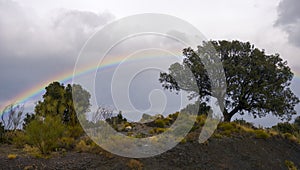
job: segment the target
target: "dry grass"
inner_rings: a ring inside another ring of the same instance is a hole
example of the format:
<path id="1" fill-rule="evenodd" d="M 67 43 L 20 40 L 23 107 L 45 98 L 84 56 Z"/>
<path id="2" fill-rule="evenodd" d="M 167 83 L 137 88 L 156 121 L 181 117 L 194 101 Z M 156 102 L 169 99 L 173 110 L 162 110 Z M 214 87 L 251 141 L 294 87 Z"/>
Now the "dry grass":
<path id="1" fill-rule="evenodd" d="M 17 157 L 17 155 L 15 154 L 8 154 L 7 158 L 11 160 L 14 159 L 18 158 Z"/>
<path id="2" fill-rule="evenodd" d="M 139 161 L 135 159 L 131 159 L 127 164 L 127 166 L 133 170 L 142 170 L 143 168 L 143 164 Z"/>

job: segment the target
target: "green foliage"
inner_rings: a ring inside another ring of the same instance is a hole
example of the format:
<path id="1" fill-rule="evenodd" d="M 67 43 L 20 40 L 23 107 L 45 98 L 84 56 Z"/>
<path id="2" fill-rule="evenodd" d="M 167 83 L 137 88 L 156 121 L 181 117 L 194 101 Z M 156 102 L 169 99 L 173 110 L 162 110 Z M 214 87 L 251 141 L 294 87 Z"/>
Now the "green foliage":
<path id="1" fill-rule="evenodd" d="M 285 122 L 283 123 L 279 123 L 275 126 L 271 127 L 281 133 L 288 133 L 293 134 L 297 131 L 293 124 L 287 123 L 289 122 Z"/>
<path id="2" fill-rule="evenodd" d="M 300 116 L 299 116 L 295 119 L 294 123 L 295 127 L 300 131 Z"/>
<path id="3" fill-rule="evenodd" d="M 286 160 L 285 159 L 285 164 L 289 170 L 297 170 L 298 169 L 292 161 Z"/>
<path id="4" fill-rule="evenodd" d="M 59 140 L 59 144 L 60 148 L 63 148 L 67 150 L 73 149 L 75 147 L 76 143 L 75 139 L 71 137 L 63 137 Z"/>
<path id="5" fill-rule="evenodd" d="M 74 126 L 67 126 L 65 131 L 64 136 L 69 137 L 76 139 L 80 137 L 84 134 L 84 131 L 81 125 L 79 124 L 78 124 Z"/>
<path id="6" fill-rule="evenodd" d="M 16 147 L 20 148 L 25 147 L 23 146 L 27 143 L 25 142 L 28 141 L 27 137 L 24 131 L 16 131 L 14 132 L 15 136 L 12 138 L 12 142 Z"/>
<path id="7" fill-rule="evenodd" d="M 28 124 L 33 120 L 35 119 L 35 114 L 32 114 L 26 113 L 25 117 L 23 121 L 23 129 L 25 129 Z"/>
<path id="8" fill-rule="evenodd" d="M 90 104 L 89 100 L 91 95 L 79 85 L 72 85 L 72 87 L 69 83 L 66 87 L 58 82 L 53 82 L 46 87 L 46 92 L 43 96 L 43 101 L 38 102 L 35 108 L 35 113 L 39 116 L 58 116 L 62 119 L 64 123 L 69 125 L 74 126 L 78 124 L 77 114 L 79 115 L 83 114 L 89 110 Z"/>
<path id="9" fill-rule="evenodd" d="M 255 130 L 254 133 L 256 138 L 261 139 L 266 139 L 270 137 L 270 135 L 265 131 L 261 129 L 257 130 Z"/>
<path id="10" fill-rule="evenodd" d="M 264 50 L 260 50 L 256 48 L 248 42 L 231 41 L 209 41 L 202 44 L 195 50 L 188 48 L 183 50 L 184 59 L 182 63 L 175 63 L 170 66 L 168 73 L 161 73 L 159 80 L 164 88 L 173 91 L 185 90 L 190 94 L 189 98 L 196 98 L 203 102 L 207 102 L 208 96 L 212 96 L 217 98 L 221 107 L 225 102 L 223 114 L 225 121 L 230 121 L 233 115 L 238 114 L 242 115 L 246 112 L 253 114 L 254 117 L 262 117 L 270 113 L 285 119 L 290 119 L 292 115 L 296 114 L 294 106 L 299 103 L 299 99 L 294 94 L 289 87 L 293 75 L 286 61 L 283 61 L 278 54 L 270 55 L 265 54 Z M 220 57 L 225 73 L 225 80 L 217 76 L 221 73 L 218 66 L 218 62 L 216 62 L 212 59 L 208 60 L 205 56 L 214 56 L 216 55 Z M 211 88 L 217 84 L 227 84 L 227 89 L 223 97 L 222 92 L 218 93 L 212 93 Z M 210 80 L 208 73 L 203 63 L 209 61 L 211 69 L 210 76 L 214 76 L 214 79 Z M 182 74 L 190 71 L 193 73 L 193 77 Z M 196 89 L 192 83 L 194 79 L 197 84 Z M 182 79 L 181 83 L 175 80 L 176 77 Z M 214 47 L 216 51 L 208 51 Z M 201 60 L 199 56 L 205 57 Z"/>
<path id="11" fill-rule="evenodd" d="M 4 142 L 4 137 L 5 133 L 4 124 L 3 126 L 2 122 L 0 122 L 0 143 Z"/>
<path id="12" fill-rule="evenodd" d="M 166 125 L 164 120 L 162 119 L 156 119 L 154 122 L 156 126 L 160 128 L 164 128 L 165 126 Z"/>
<path id="13" fill-rule="evenodd" d="M 57 117 L 46 116 L 46 117 L 43 121 L 42 118 L 38 118 L 30 122 L 27 126 L 25 130 L 28 141 L 27 142 L 32 145 L 38 148 L 42 154 L 47 154 L 53 150 L 54 148 L 58 147 L 58 144 L 59 140 L 63 135 L 65 127 L 61 122 L 60 118 L 56 116 Z"/>
<path id="14" fill-rule="evenodd" d="M 238 124 L 242 126 L 250 127 L 254 127 L 253 123 L 248 122 L 243 119 L 237 119 L 233 121 L 233 122 Z"/>
<path id="15" fill-rule="evenodd" d="M 150 134 L 157 134 L 162 133 L 166 131 L 166 128 L 162 128 L 156 127 L 158 128 L 154 128 L 149 131 Z"/>

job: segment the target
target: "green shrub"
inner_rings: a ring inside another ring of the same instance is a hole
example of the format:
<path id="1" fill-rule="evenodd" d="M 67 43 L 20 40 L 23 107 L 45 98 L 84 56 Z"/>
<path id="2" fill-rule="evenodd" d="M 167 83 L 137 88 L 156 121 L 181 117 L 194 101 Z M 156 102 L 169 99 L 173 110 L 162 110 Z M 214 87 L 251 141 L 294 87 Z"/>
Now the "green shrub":
<path id="1" fill-rule="evenodd" d="M 66 129 L 65 133 L 64 135 L 68 137 L 76 139 L 80 137 L 84 134 L 84 131 L 80 124 L 76 124 L 78 125 L 71 126 L 67 126 Z"/>
<path id="2" fill-rule="evenodd" d="M 285 164 L 289 170 L 297 170 L 297 168 L 293 162 L 288 160 L 285 160 Z"/>
<path id="3" fill-rule="evenodd" d="M 58 117 L 53 117 L 47 116 L 44 120 L 38 119 L 36 119 L 30 122 L 27 126 L 25 130 L 28 141 L 28 143 L 38 148 L 42 154 L 47 154 L 51 151 L 58 146 L 59 139 L 61 138 L 64 132 L 65 127 L 62 123 L 60 118 Z"/>
<path id="4" fill-rule="evenodd" d="M 257 130 L 255 130 L 254 133 L 256 138 L 261 139 L 265 139 L 270 137 L 270 135 L 265 131 L 261 129 Z"/>
<path id="5" fill-rule="evenodd" d="M 16 147 L 20 148 L 24 147 L 25 143 L 26 145 L 27 137 L 23 131 L 17 131 L 15 132 L 15 136 L 12 141 L 12 142 Z"/>
<path id="6" fill-rule="evenodd" d="M 285 123 L 279 123 L 275 126 L 271 127 L 274 129 L 282 133 L 289 133 L 293 134 L 297 131 L 295 127 L 293 127 L 295 126 L 287 122 L 283 122 Z"/>
<path id="7" fill-rule="evenodd" d="M 74 138 L 70 137 L 62 137 L 59 141 L 59 145 L 60 147 L 65 149 L 68 150 L 73 149 L 75 147 L 76 143 Z"/>
<path id="8" fill-rule="evenodd" d="M 156 119 L 154 123 L 155 123 L 156 126 L 160 128 L 164 128 L 165 127 L 165 123 L 163 119 Z"/>
<path id="9" fill-rule="evenodd" d="M 150 130 L 149 133 L 152 134 L 156 134 L 165 132 L 167 130 L 164 128 L 154 128 Z"/>
<path id="10" fill-rule="evenodd" d="M 228 122 L 224 122 L 219 124 L 219 129 L 220 129 L 224 131 L 228 130 L 229 131 L 236 129 L 235 128 L 235 124 Z"/>
<path id="11" fill-rule="evenodd" d="M 253 123 L 248 122 L 243 119 L 237 119 L 233 121 L 234 123 L 244 126 L 253 128 L 251 127 L 254 127 Z"/>

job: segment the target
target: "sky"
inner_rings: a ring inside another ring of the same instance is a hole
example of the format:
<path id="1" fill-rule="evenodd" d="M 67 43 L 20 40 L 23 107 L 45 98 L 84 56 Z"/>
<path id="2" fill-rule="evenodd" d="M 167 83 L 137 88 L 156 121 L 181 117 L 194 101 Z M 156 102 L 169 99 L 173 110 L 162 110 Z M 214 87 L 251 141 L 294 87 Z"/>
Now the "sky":
<path id="1" fill-rule="evenodd" d="M 92 0 L 83 1 L 75 0 L 0 0 L 0 83 L 0 106 L 2 107 L 10 102 L 15 102 L 16 96 L 21 96 L 30 90 L 37 89 L 37 85 L 43 85 L 59 79 L 64 74 L 73 70 L 79 53 L 85 43 L 95 32 L 107 24 L 124 17 L 144 13 L 158 13 L 171 15 L 184 20 L 195 26 L 207 39 L 218 40 L 232 40 L 249 41 L 259 48 L 264 50 L 269 54 L 279 53 L 283 59 L 287 61 L 295 75 L 291 86 L 295 94 L 300 97 L 300 47 L 300 14 L 298 10 L 300 6 L 300 0 L 270 0 L 266 1 L 256 0 L 230 0 L 226 1 L 218 0 L 196 0 L 184 1 L 176 0 L 170 1 L 154 0 L 150 1 L 140 0 L 117 1 L 113 0 L 108 1 Z M 247 119 L 258 124 L 269 126 L 276 124 L 278 120 L 271 116 L 261 119 L 253 120 L 249 115 Z M 34 97 L 25 101 L 31 108 L 39 97 Z M 295 107 L 300 115 L 300 105 Z M 133 101 L 139 101 L 137 97 L 133 97 Z"/>

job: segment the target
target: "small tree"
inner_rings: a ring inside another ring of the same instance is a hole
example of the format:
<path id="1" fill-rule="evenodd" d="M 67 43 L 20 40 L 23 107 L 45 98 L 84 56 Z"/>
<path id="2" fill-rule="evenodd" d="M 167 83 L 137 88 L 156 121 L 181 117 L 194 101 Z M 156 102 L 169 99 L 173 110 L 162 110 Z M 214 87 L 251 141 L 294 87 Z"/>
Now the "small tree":
<path id="1" fill-rule="evenodd" d="M 76 126 L 80 123 L 78 123 L 77 115 L 85 114 L 89 110 L 90 104 L 89 100 L 91 95 L 79 85 L 72 85 L 68 84 L 66 87 L 58 82 L 53 82 L 46 87 L 46 92 L 43 96 L 43 101 L 39 101 L 35 107 L 35 111 L 36 115 L 45 117 L 46 116 L 59 116 L 65 124 L 72 126 Z"/>
<path id="2" fill-rule="evenodd" d="M 42 154 L 47 154 L 51 151 L 58 146 L 58 142 L 64 133 L 65 127 L 62 123 L 60 117 L 56 116 L 54 117 L 48 116 L 47 115 L 45 119 L 41 117 L 35 119 L 30 122 L 25 129 L 25 132 L 29 143 L 34 146 L 38 148 Z"/>

